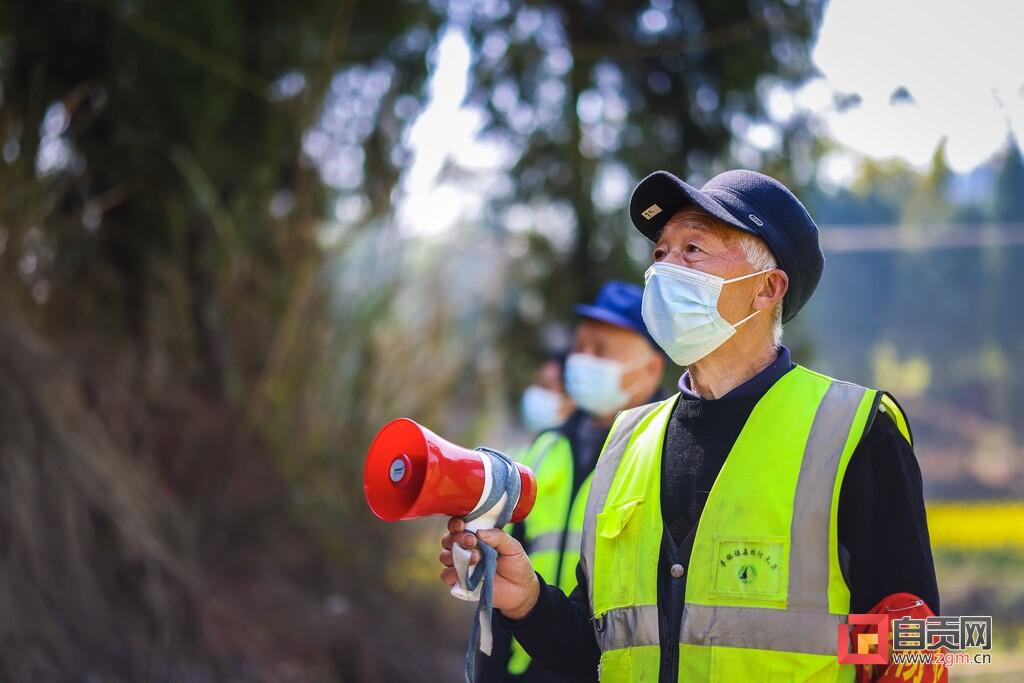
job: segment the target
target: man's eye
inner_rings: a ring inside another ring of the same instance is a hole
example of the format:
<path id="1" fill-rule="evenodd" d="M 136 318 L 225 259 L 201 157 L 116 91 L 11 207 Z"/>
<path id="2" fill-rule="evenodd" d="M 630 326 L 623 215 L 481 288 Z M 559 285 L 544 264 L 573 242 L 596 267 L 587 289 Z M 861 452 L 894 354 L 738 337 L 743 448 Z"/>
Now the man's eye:
<path id="1" fill-rule="evenodd" d="M 663 259 L 666 255 L 666 250 L 662 248 L 656 248 L 653 253 L 653 258 L 655 261 L 659 261 Z"/>
<path id="2" fill-rule="evenodd" d="M 692 243 L 691 243 L 686 246 L 686 251 L 690 253 L 701 252 L 702 250 L 696 245 Z"/>

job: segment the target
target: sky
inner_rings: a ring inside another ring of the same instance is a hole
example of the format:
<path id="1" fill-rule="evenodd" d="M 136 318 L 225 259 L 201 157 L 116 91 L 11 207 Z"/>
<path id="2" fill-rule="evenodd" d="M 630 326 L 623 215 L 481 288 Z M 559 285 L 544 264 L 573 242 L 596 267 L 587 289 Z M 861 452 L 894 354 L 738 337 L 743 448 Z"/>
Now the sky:
<path id="1" fill-rule="evenodd" d="M 774 91 L 768 101 L 770 114 L 781 119 L 803 109 L 816 113 L 824 122 L 829 135 L 845 149 L 826 160 L 820 172 L 829 183 L 841 185 L 853 178 L 859 157 L 900 158 L 922 168 L 944 138 L 949 165 L 957 172 L 966 172 L 987 160 L 1004 145 L 1010 130 L 1024 138 L 1024 43 L 1019 34 L 1024 22 L 1024 3 L 1002 0 L 832 0 L 827 7 L 812 57 L 819 73 L 795 92 Z M 480 114 L 462 107 L 471 56 L 462 34 L 451 29 L 440 41 L 429 86 L 429 103 L 409 132 L 415 160 L 404 181 L 399 221 L 421 235 L 444 231 L 459 221 L 478 215 L 485 203 L 485 194 L 438 181 L 438 175 L 449 157 L 463 166 L 483 172 L 500 167 L 509 152 L 476 141 L 482 120 Z M 835 95 L 859 94 L 861 105 L 841 111 L 834 106 Z M 894 92 L 902 86 L 911 96 L 892 100 Z"/>
<path id="2" fill-rule="evenodd" d="M 811 54 L 823 77 L 811 81 L 795 96 L 804 106 L 824 117 L 833 138 L 857 152 L 874 158 L 899 157 L 920 166 L 926 164 L 942 137 L 947 138 L 946 157 L 953 170 L 967 172 L 986 160 L 1006 142 L 1009 127 L 1019 138 L 1024 131 L 1024 45 L 1019 34 L 1024 22 L 1024 4 L 1012 1 L 976 0 L 954 2 L 945 0 L 833 0 L 827 8 L 817 43 Z M 830 105 L 832 92 L 860 94 L 862 105 L 841 114 Z M 890 96 L 900 85 L 907 89 L 914 102 L 890 103 Z"/>

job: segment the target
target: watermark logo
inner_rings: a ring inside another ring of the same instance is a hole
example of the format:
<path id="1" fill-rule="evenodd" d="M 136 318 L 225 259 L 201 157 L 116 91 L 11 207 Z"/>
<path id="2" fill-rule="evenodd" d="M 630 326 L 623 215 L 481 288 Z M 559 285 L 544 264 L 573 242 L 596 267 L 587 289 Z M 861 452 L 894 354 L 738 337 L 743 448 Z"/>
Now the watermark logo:
<path id="1" fill-rule="evenodd" d="M 943 647 L 952 650 L 962 650 L 970 648 L 978 648 L 988 652 L 992 647 L 992 616 L 936 616 L 917 619 L 906 616 L 892 621 L 893 650 L 936 650 Z"/>
<path id="2" fill-rule="evenodd" d="M 838 658 L 840 664 L 886 664 L 889 660 L 889 641 L 890 617 L 886 614 L 849 614 L 848 623 L 839 625 L 838 640 Z M 851 651 L 850 625 L 861 625 L 874 626 L 874 632 L 858 633 L 855 653 Z"/>
<path id="3" fill-rule="evenodd" d="M 880 664 L 915 665 L 950 665 L 971 663 L 982 664 L 991 663 L 992 635 L 992 616 L 933 616 L 921 618 L 906 616 L 896 619 L 884 614 L 849 614 L 848 623 L 838 627 L 838 659 L 840 664 L 876 665 Z M 868 626 L 865 630 L 856 634 L 856 643 L 851 637 L 851 626 Z M 981 649 L 981 653 L 967 653 L 966 649 Z"/>

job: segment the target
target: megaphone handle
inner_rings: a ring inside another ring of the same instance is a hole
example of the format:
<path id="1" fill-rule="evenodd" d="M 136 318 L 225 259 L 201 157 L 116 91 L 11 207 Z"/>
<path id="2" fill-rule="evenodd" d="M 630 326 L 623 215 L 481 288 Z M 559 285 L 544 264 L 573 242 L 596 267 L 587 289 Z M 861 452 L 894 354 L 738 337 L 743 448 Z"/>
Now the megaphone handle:
<path id="1" fill-rule="evenodd" d="M 471 592 L 467 590 L 469 574 L 469 564 L 471 557 L 471 551 L 467 550 L 456 544 L 453 547 L 453 562 L 458 578 L 458 584 L 452 587 L 451 594 L 456 597 L 464 600 L 471 601 L 478 600 L 480 595 L 475 591 Z M 472 593 L 477 593 L 476 597 Z"/>
<path id="2" fill-rule="evenodd" d="M 480 600 L 480 588 L 479 584 L 473 591 L 468 589 L 469 584 L 471 551 L 453 543 L 453 561 L 459 581 L 450 591 L 453 596 L 462 600 L 474 602 Z M 485 514 L 465 524 L 466 531 L 473 532 L 483 529 L 493 529 L 498 516 L 503 508 L 507 495 L 503 494 L 496 504 Z"/>
<path id="3" fill-rule="evenodd" d="M 477 508 L 464 517 L 470 530 L 503 526 L 511 520 L 514 508 L 521 494 L 521 482 L 517 467 L 508 455 L 485 447 L 477 447 L 486 457 L 482 458 L 487 476 L 483 494 Z M 499 553 L 491 546 L 478 538 L 481 561 L 474 573 L 468 575 L 468 586 L 478 586 L 480 592 L 465 662 L 465 683 L 476 683 L 476 654 L 478 650 L 489 656 L 492 652 L 493 638 L 491 623 L 494 584 Z M 493 460 L 494 465 L 501 465 L 502 469 L 496 471 L 487 467 Z"/>

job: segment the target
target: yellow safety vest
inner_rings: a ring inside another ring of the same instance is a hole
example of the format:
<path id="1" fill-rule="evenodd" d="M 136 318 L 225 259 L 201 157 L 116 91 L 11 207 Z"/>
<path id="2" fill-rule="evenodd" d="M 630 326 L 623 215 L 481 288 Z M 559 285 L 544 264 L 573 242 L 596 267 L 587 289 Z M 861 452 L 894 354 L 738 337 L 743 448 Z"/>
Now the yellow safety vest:
<path id="1" fill-rule="evenodd" d="M 698 524 L 688 565 L 682 567 L 687 579 L 680 636 L 678 680 L 687 682 L 784 681 L 854 681 L 854 666 L 837 664 L 837 634 L 850 609 L 850 592 L 840 569 L 837 536 L 837 509 L 842 481 L 849 459 L 879 406 L 892 417 L 907 440 L 911 439 L 905 417 L 888 394 L 829 378 L 798 365 L 781 377 L 758 402 L 743 427 L 714 484 Z M 599 675 L 602 682 L 623 683 L 658 680 L 661 654 L 657 599 L 657 576 L 663 531 L 660 497 L 663 439 L 677 396 L 619 414 L 595 470 L 585 517 L 582 559 L 601 657 Z"/>
<path id="2" fill-rule="evenodd" d="M 572 495 L 574 461 L 569 439 L 560 432 L 553 430 L 541 434 L 522 458 L 522 462 L 533 469 L 537 480 L 537 502 L 524 524 L 526 546 L 533 567 L 549 584 L 557 585 L 568 595 L 577 585 L 575 570 L 579 561 L 585 506 L 590 485 L 591 477 L 585 479 L 575 496 Z M 519 643 L 513 638 L 508 670 L 511 674 L 523 674 L 532 660 Z"/>

